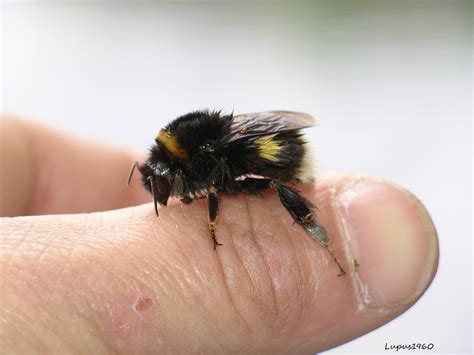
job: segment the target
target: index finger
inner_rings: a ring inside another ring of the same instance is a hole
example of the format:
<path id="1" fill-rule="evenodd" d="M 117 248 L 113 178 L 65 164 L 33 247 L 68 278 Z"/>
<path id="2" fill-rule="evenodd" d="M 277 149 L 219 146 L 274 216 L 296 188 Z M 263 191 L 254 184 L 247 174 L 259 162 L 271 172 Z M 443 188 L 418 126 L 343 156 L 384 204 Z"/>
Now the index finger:
<path id="1" fill-rule="evenodd" d="M 90 212 L 121 208 L 141 203 L 149 199 L 138 184 L 133 184 L 131 188 L 127 187 L 126 180 L 131 165 L 136 158 L 131 152 L 82 139 L 55 130 L 37 123 L 13 118 L 3 118 L 0 125 L 1 149 L 0 164 L 2 168 L 0 174 L 0 216 L 9 216 Z"/>

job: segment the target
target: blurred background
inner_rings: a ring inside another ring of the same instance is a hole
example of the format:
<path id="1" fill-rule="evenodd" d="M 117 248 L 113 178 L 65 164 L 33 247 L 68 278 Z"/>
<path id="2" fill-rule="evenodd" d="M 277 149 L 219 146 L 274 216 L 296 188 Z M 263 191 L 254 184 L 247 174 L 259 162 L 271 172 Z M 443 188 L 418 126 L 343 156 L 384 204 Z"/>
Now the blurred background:
<path id="1" fill-rule="evenodd" d="M 381 1 L 247 2 L 243 3 L 59 2 L 2 2 L 1 90 L 2 110 L 46 123 L 69 132 L 113 144 L 144 151 L 152 142 L 159 128 L 179 115 L 200 108 L 214 108 L 237 113 L 277 109 L 304 111 L 315 115 L 319 124 L 310 131 L 321 171 L 348 171 L 385 177 L 410 189 L 422 200 L 430 212 L 439 233 L 441 254 L 438 275 L 422 299 L 409 311 L 380 329 L 328 352 L 337 353 L 384 352 L 384 344 L 434 343 L 435 349 L 429 352 L 472 353 L 472 128 L 471 117 L 472 1 Z"/>

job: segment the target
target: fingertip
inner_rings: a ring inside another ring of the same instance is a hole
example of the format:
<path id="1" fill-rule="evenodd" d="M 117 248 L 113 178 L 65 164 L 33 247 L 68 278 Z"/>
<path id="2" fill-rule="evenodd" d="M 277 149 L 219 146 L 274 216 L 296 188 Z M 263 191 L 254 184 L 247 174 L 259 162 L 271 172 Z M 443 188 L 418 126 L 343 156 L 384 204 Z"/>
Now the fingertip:
<path id="1" fill-rule="evenodd" d="M 436 230 L 426 209 L 414 195 L 399 186 L 381 179 L 347 174 L 334 174 L 318 179 L 318 184 L 302 193 L 317 206 L 317 220 L 327 231 L 331 238 L 330 245 L 347 273 L 337 278 L 337 266 L 326 251 L 308 238 L 302 243 L 309 258 L 307 280 L 319 279 L 319 287 L 307 290 L 313 304 L 306 312 L 300 323 L 297 334 L 303 333 L 308 335 L 308 351 L 323 351 L 360 336 L 388 322 L 410 308 L 426 291 L 436 274 L 439 252 Z"/>
<path id="2" fill-rule="evenodd" d="M 359 177 L 345 180 L 335 196 L 336 201 L 335 205 L 339 228 L 346 247 L 346 254 L 349 260 L 357 261 L 359 265 L 357 272 L 353 273 L 355 290 L 358 297 L 359 309 L 367 307 L 386 310 L 409 304 L 420 297 L 431 281 L 436 271 L 438 256 L 438 243 L 435 228 L 425 208 L 412 194 L 401 188 L 385 181 Z"/>

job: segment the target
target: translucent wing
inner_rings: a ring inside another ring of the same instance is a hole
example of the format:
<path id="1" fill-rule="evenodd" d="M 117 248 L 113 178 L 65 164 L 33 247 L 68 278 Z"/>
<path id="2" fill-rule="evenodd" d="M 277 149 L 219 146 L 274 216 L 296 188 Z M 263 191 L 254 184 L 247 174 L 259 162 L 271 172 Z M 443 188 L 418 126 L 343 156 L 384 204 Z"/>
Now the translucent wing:
<path id="1" fill-rule="evenodd" d="M 248 113 L 234 116 L 231 127 L 231 134 L 226 138 L 226 143 L 230 143 L 238 140 L 293 131 L 313 126 L 316 123 L 314 117 L 306 113 L 287 111 L 268 111 L 266 112 Z"/>

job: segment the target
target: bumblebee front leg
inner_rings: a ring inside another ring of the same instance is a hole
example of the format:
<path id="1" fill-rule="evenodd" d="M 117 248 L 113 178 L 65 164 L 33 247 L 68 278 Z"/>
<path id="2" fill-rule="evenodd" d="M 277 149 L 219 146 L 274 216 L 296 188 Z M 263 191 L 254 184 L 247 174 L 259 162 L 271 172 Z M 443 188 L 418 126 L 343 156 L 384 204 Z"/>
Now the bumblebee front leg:
<path id="1" fill-rule="evenodd" d="M 322 246 L 325 248 L 338 267 L 340 272 L 338 276 L 346 274 L 335 254 L 333 249 L 329 245 L 330 239 L 325 229 L 314 220 L 314 216 L 311 210 L 312 204 L 300 195 L 293 189 L 273 180 L 271 184 L 277 191 L 281 202 L 293 218 L 295 222 L 305 229 L 306 232 Z"/>
<path id="2" fill-rule="evenodd" d="M 214 245 L 214 251 L 217 246 L 223 245 L 217 241 L 215 233 L 216 231 L 218 211 L 219 209 L 219 203 L 217 191 L 216 187 L 210 187 L 208 190 L 208 221 L 209 229 Z"/>

